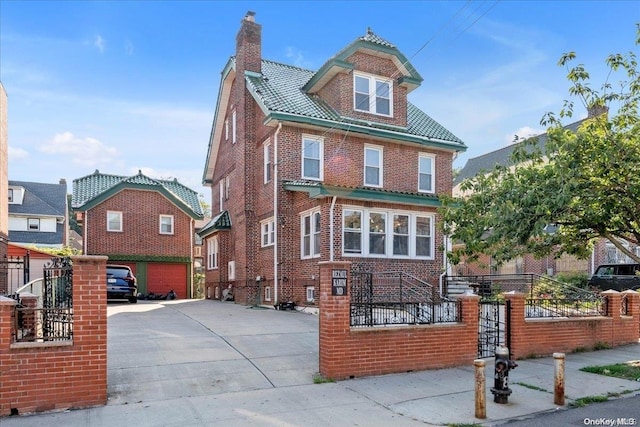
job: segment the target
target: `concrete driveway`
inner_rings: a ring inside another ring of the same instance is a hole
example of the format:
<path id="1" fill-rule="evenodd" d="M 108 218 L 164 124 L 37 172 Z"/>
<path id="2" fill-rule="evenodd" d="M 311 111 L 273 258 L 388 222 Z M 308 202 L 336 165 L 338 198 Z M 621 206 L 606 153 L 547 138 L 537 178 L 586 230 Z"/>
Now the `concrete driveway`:
<path id="1" fill-rule="evenodd" d="M 172 301 L 141 301 L 137 304 L 108 304 L 108 405 L 119 405 L 280 387 L 313 384 L 313 378 L 318 369 L 318 319 L 316 315 L 293 311 L 280 311 L 242 306 L 231 303 L 206 300 L 176 300 Z"/>

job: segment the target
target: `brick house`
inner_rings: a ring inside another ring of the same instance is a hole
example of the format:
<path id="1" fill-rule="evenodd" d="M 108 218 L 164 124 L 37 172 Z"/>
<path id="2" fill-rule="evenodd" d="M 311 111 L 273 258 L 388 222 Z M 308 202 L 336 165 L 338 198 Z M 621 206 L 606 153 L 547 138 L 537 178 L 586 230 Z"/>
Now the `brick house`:
<path id="1" fill-rule="evenodd" d="M 596 243 L 590 259 L 578 259 L 574 256 L 565 254 L 557 259 L 552 255 L 539 259 L 530 254 L 514 259 L 499 266 L 495 265 L 490 258 L 485 256 L 481 257 L 478 263 L 457 265 L 452 273 L 461 275 L 474 274 L 516 274 L 529 273 L 552 276 L 559 273 L 585 273 L 590 277 L 599 264 L 634 262 L 616 248 L 607 239 L 599 239 Z M 453 194 L 457 196 L 465 195 L 461 192 L 460 187 L 463 181 L 493 169 L 497 165 L 508 166 L 513 164 L 511 158 L 515 149 L 525 142 L 519 142 L 469 159 L 454 179 Z M 564 129 L 574 132 L 589 118 L 602 113 L 601 109 L 588 112 L 587 118 L 566 125 Z M 547 138 L 547 134 L 543 133 L 535 137 L 539 146 L 543 151 Z M 640 255 L 640 246 L 630 244 L 628 249 Z"/>
<path id="2" fill-rule="evenodd" d="M 85 255 L 107 255 L 110 263 L 130 265 L 138 280 L 138 293 L 166 294 L 173 289 L 180 298 L 190 298 L 193 294 L 192 286 L 195 221 L 203 217 L 197 193 L 175 180 L 156 180 L 139 173 L 131 177 L 103 174 L 96 170 L 93 174 L 73 180 L 72 208 L 82 229 Z"/>
<path id="3" fill-rule="evenodd" d="M 316 297 L 320 261 L 350 260 L 355 268 L 373 271 L 402 271 L 436 286 L 443 269 L 443 237 L 436 227 L 438 195 L 452 193 L 452 158 L 466 148 L 462 141 L 407 100 L 409 93 L 420 85 L 423 79 L 397 47 L 369 30 L 328 60 L 319 70 L 313 71 L 261 58 L 261 28 L 250 11 L 243 19 L 236 40 L 236 51 L 223 70 L 203 178 L 204 184 L 211 187 L 213 218 L 199 233 L 204 238 L 206 283 L 214 298 L 221 296 L 221 290 L 232 288 L 236 302 L 275 304 L 285 301 L 311 305 Z"/>

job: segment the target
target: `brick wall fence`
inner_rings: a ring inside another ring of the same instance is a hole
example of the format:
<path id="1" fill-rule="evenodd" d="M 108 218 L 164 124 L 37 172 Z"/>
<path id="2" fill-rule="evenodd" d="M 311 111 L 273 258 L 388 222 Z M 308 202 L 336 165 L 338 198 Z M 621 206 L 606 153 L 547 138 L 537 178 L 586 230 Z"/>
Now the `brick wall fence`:
<path id="1" fill-rule="evenodd" d="M 475 295 L 462 295 L 462 320 L 456 324 L 411 325 L 357 328 L 350 328 L 350 304 L 349 285 L 345 295 L 332 295 L 332 269 L 347 270 L 350 282 L 351 262 L 320 262 L 319 359 L 319 372 L 325 377 L 338 380 L 357 377 L 468 365 L 477 358 L 478 346 L 479 297 Z M 622 293 L 607 291 L 602 293 L 608 300 L 608 312 L 607 317 L 530 319 L 525 318 L 525 295 L 514 293 L 503 294 L 511 303 L 511 354 L 514 359 L 549 355 L 555 352 L 571 352 L 581 349 L 592 349 L 603 344 L 611 347 L 638 342 L 640 315 L 640 293 L 629 291 Z M 621 301 L 623 294 L 627 294 L 628 304 L 627 314 L 621 315 Z"/>
<path id="2" fill-rule="evenodd" d="M 350 295 L 332 296 L 331 279 L 333 269 L 345 269 L 350 272 L 351 262 L 320 262 L 319 356 L 320 374 L 328 378 L 338 379 L 458 366 L 469 363 L 477 356 L 478 314 L 478 296 L 473 295 L 462 297 L 462 322 L 454 325 L 443 324 L 350 329 Z"/>
<path id="3" fill-rule="evenodd" d="M 543 355 L 548 355 L 554 352 L 573 352 L 580 349 L 592 349 L 602 345 L 613 347 L 638 342 L 639 334 L 640 310 L 640 294 L 634 291 L 626 291 L 622 293 L 615 291 L 606 291 L 601 294 L 607 298 L 607 317 L 557 318 L 537 318 L 533 319 L 525 318 L 525 294 L 504 294 L 505 298 L 511 301 L 511 354 L 513 358 L 525 358 Z M 621 300 L 623 295 L 627 295 L 628 305 L 627 315 L 621 314 Z"/>
<path id="4" fill-rule="evenodd" d="M 14 313 L 15 300 L 0 296 L 0 416 L 52 410 L 87 407 L 107 404 L 107 326 L 105 281 L 107 256 L 73 256 L 73 340 L 41 343 L 37 342 L 13 343 Z"/>

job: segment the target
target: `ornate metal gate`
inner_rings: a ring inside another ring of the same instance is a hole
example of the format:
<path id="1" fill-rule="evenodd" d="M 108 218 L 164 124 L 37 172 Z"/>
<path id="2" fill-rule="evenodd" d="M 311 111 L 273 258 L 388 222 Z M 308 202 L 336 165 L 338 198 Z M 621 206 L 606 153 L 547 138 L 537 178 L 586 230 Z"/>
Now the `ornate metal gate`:
<path id="1" fill-rule="evenodd" d="M 510 331 L 508 319 L 509 319 L 510 306 L 509 301 L 503 302 L 493 299 L 481 299 L 479 303 L 478 347 L 478 358 L 491 357 L 495 356 L 495 349 L 499 346 L 510 347 Z"/>

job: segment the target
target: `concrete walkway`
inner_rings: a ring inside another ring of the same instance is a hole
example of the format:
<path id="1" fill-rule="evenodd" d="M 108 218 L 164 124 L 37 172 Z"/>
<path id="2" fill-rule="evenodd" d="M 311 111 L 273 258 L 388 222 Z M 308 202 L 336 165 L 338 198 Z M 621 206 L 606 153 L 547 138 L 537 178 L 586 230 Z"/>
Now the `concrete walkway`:
<path id="1" fill-rule="evenodd" d="M 579 397 L 614 394 L 624 397 L 640 392 L 640 382 L 617 379 L 578 371 L 582 366 L 606 364 L 640 359 L 640 345 L 631 345 L 609 350 L 566 355 L 566 405 L 560 408 L 553 404 L 554 360 L 550 358 L 522 360 L 510 376 L 512 393 L 508 404 L 494 404 L 490 391 L 493 365 L 491 358 L 487 363 L 487 419 L 474 418 L 474 366 L 364 378 L 332 383 L 313 384 L 318 368 L 318 316 L 307 313 L 256 308 L 212 301 L 178 300 L 173 301 L 141 301 L 137 304 L 109 304 L 108 309 L 108 404 L 104 407 L 4 418 L 0 419 L 1 427 L 26 426 L 297 426 L 411 426 L 462 424 L 495 425 L 545 412 L 563 409 Z M 640 418 L 638 409 L 630 408 L 631 413 L 619 416 Z"/>

